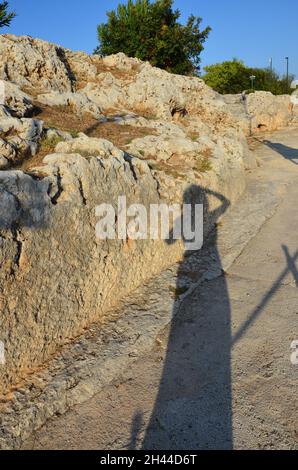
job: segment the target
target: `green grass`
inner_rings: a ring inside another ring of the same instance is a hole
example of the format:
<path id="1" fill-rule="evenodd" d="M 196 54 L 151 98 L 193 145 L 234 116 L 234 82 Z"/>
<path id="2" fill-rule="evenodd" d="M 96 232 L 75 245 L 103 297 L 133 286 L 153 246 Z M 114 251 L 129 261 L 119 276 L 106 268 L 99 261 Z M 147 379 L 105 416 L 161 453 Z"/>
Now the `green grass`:
<path id="1" fill-rule="evenodd" d="M 189 290 L 189 287 L 185 286 L 180 286 L 182 287 L 176 286 L 178 287 L 169 286 L 169 291 L 173 294 L 173 298 L 176 300 L 177 300 L 184 294 Z"/>
<path id="2" fill-rule="evenodd" d="M 209 157 L 204 157 L 202 158 L 197 160 L 196 164 L 193 166 L 193 170 L 198 172 L 200 173 L 204 173 L 212 170 L 212 165 L 210 161 Z"/>
<path id="3" fill-rule="evenodd" d="M 45 137 L 42 138 L 40 142 L 40 151 L 45 152 L 50 152 L 54 150 L 58 143 L 59 143 L 65 140 L 61 137 L 57 136 L 50 137 L 50 138 L 45 136 Z"/>

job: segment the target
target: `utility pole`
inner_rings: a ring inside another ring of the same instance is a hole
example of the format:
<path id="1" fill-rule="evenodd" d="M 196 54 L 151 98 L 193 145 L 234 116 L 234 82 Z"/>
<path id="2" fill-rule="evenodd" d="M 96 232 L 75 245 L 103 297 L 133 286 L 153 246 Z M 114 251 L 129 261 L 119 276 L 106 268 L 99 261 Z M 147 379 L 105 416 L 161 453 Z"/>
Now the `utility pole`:
<path id="1" fill-rule="evenodd" d="M 285 57 L 287 67 L 286 74 L 286 82 L 287 88 L 286 93 L 288 93 L 289 89 L 289 57 Z"/>
<path id="2" fill-rule="evenodd" d="M 273 58 L 271 57 L 269 61 L 270 72 L 272 76 L 273 73 Z"/>

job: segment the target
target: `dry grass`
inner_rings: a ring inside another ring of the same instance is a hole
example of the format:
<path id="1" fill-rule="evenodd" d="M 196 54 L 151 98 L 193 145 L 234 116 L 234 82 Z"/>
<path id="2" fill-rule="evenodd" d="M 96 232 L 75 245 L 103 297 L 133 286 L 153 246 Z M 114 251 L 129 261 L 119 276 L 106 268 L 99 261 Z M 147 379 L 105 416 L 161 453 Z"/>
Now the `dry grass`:
<path id="1" fill-rule="evenodd" d="M 73 137 L 77 136 L 79 132 L 83 132 L 90 137 L 103 138 L 109 140 L 120 149 L 125 150 L 127 145 L 134 139 L 157 134 L 154 129 L 142 127 L 136 127 L 128 125 L 120 125 L 115 122 L 106 122 L 102 123 L 89 114 L 79 116 L 71 106 L 57 106 L 53 107 L 35 103 L 38 109 L 36 117 L 44 122 L 44 127 L 65 131 L 70 133 Z M 34 167 L 41 166 L 45 156 L 49 154 L 54 153 L 57 143 L 64 139 L 51 139 L 43 138 L 37 155 L 27 158 L 16 164 L 15 168 L 28 172 Z"/>
<path id="2" fill-rule="evenodd" d="M 150 165 L 154 170 L 161 171 L 175 178 L 184 178 L 186 173 L 192 170 L 196 177 L 200 177 L 201 174 L 211 170 L 212 169 L 211 158 L 213 154 L 211 148 L 205 148 L 196 159 L 185 156 L 175 154 L 166 162 L 159 161 L 157 162 L 151 161 Z"/>
<path id="3" fill-rule="evenodd" d="M 152 161 L 151 160 L 149 166 L 155 171 L 163 172 L 167 175 L 172 177 L 176 179 L 180 179 L 178 178 L 184 179 L 185 177 L 185 168 L 179 168 L 176 166 L 170 165 L 165 162 L 161 161 L 156 162 Z"/>
<path id="4" fill-rule="evenodd" d="M 212 170 L 211 157 L 212 159 L 213 153 L 213 152 L 211 148 L 207 148 L 201 152 L 200 157 L 200 158 L 196 160 L 195 164 L 193 165 L 193 169 L 195 172 L 202 173 Z"/>
<path id="5" fill-rule="evenodd" d="M 9 131 L 5 132 L 0 131 L 0 137 L 1 139 L 5 139 L 9 137 L 11 137 L 18 136 L 18 132 L 13 128 L 12 127 Z"/>
<path id="6" fill-rule="evenodd" d="M 40 110 L 37 116 L 40 119 L 44 121 L 45 127 L 50 128 L 57 129 L 69 132 L 74 138 L 79 132 L 83 132 L 90 137 L 104 138 L 110 141 L 119 148 L 124 150 L 126 145 L 130 143 L 133 139 L 156 134 L 156 130 L 145 127 L 136 127 L 128 125 L 120 125 L 115 122 L 100 122 L 88 113 L 80 117 L 71 106 L 57 106 L 53 107 L 43 105 L 39 103 L 38 106 Z"/>
<path id="7" fill-rule="evenodd" d="M 155 129 L 144 127 L 139 127 L 131 126 L 127 124 L 121 125 L 111 122 L 106 122 L 98 125 L 87 133 L 91 137 L 104 138 L 111 141 L 115 145 L 120 149 L 125 150 L 126 146 L 133 140 L 137 138 L 141 138 L 150 135 L 156 135 Z"/>
<path id="8" fill-rule="evenodd" d="M 195 162 L 197 163 L 193 166 L 193 170 L 196 172 L 200 173 L 204 173 L 208 171 L 212 170 L 212 165 L 209 158 L 207 157 L 202 157 Z"/>
<path id="9" fill-rule="evenodd" d="M 199 136 L 199 134 L 197 133 L 190 132 L 186 135 L 193 141 L 196 142 L 198 140 Z"/>
<path id="10" fill-rule="evenodd" d="M 95 82 L 96 83 L 100 84 L 101 78 L 101 74 L 111 73 L 114 78 L 122 81 L 123 82 L 130 83 L 134 81 L 137 74 L 139 70 L 139 65 L 137 64 L 133 66 L 131 70 L 125 71 L 116 68 L 112 68 L 107 66 L 102 62 L 95 64 L 97 71 L 97 76 Z M 77 79 L 75 87 L 77 91 L 85 87 L 90 82 L 90 78 L 82 73 L 77 75 Z"/>
<path id="11" fill-rule="evenodd" d="M 91 114 L 79 115 L 75 111 L 71 106 L 49 106 L 38 103 L 35 103 L 39 111 L 37 112 L 35 117 L 43 121 L 46 128 L 50 128 L 62 130 L 71 133 L 74 137 L 79 132 L 85 132 L 88 128 L 93 126 L 98 122 Z"/>
<path id="12" fill-rule="evenodd" d="M 20 163 L 16 164 L 15 168 L 26 172 L 30 172 L 34 167 L 38 167 L 43 166 L 43 160 L 45 156 L 55 152 L 55 148 L 57 144 L 63 140 L 62 138 L 56 137 L 50 139 L 45 137 L 41 141 L 39 150 L 37 154 L 21 161 Z"/>
<path id="13" fill-rule="evenodd" d="M 149 127 L 136 127 L 128 124 L 120 125 L 119 123 L 110 121 L 106 122 L 100 122 L 91 115 L 87 114 L 81 116 L 70 106 L 49 106 L 35 103 L 38 108 L 36 117 L 44 122 L 45 128 L 50 128 L 57 129 L 68 132 L 75 138 L 79 132 L 83 132 L 90 137 L 103 138 L 111 141 L 114 145 L 123 150 L 127 150 L 127 145 L 134 139 L 157 134 L 156 130 Z M 151 161 L 153 169 L 164 172 L 175 178 L 184 178 L 187 170 L 192 170 L 196 173 L 202 173 L 211 170 L 211 165 L 212 149 L 206 149 L 195 162 L 188 162 L 180 156 L 173 156 L 172 160 L 167 163 L 161 162 L 152 163 L 152 159 L 156 157 L 147 155 L 147 159 Z M 18 164 L 18 168 L 28 172 L 34 167 L 41 166 L 45 156 L 54 152 L 57 144 L 61 139 L 48 139 L 44 138 L 41 142 L 40 148 L 36 156 L 24 159 L 21 163 Z M 118 115 L 114 110 L 114 116 Z"/>
<path id="14" fill-rule="evenodd" d="M 101 73 L 106 73 L 108 72 L 112 74 L 116 79 L 123 80 L 131 80 L 135 79 L 136 76 L 140 68 L 141 67 L 137 64 L 133 65 L 131 69 L 131 70 L 126 71 L 118 69 L 114 67 L 112 68 L 107 66 L 102 62 L 98 64 L 97 65 L 97 72 L 100 76 Z"/>
<path id="15" fill-rule="evenodd" d="M 190 166 L 186 164 L 187 162 L 183 165 L 176 165 L 170 164 L 160 161 L 158 162 L 150 161 L 150 166 L 153 170 L 157 171 L 161 171 L 170 176 L 176 179 L 183 178 L 184 180 L 186 171 L 193 170 L 195 176 L 199 177 L 201 174 L 211 170 L 212 166 L 209 158 L 203 157 L 197 160 L 195 164 Z"/>

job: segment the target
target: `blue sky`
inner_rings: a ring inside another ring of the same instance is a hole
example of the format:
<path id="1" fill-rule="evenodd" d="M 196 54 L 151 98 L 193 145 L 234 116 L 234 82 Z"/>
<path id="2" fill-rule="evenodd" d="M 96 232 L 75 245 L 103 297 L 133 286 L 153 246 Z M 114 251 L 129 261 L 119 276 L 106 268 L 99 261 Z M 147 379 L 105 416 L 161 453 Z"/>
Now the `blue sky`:
<path id="1" fill-rule="evenodd" d="M 252 66 L 263 67 L 269 65 L 269 57 L 273 58 L 274 67 L 280 72 L 285 72 L 285 56 L 290 56 L 290 71 L 298 76 L 297 24 L 298 18 L 298 0 L 251 0 L 245 3 L 238 0 L 176 0 L 174 5 L 182 11 L 182 21 L 186 20 L 190 13 L 203 17 L 204 25 L 210 25 L 213 30 L 206 44 L 202 59 L 202 66 L 236 57 L 244 60 L 247 64 Z M 35 0 L 10 0 L 9 3 L 18 15 L 9 29 L 4 28 L 1 32 L 9 32 L 19 35 L 29 35 L 57 43 L 72 49 L 92 52 L 97 43 L 96 25 L 105 20 L 105 12 L 117 6 L 120 0 L 53 0 L 49 1 Z"/>

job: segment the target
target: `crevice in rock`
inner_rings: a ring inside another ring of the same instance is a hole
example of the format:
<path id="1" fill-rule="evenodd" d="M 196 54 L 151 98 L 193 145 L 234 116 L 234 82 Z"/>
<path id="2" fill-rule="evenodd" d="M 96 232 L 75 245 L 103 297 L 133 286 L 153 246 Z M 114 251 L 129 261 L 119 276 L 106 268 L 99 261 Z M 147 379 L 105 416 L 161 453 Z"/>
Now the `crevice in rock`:
<path id="1" fill-rule="evenodd" d="M 156 183 L 157 187 L 156 189 L 159 197 L 161 200 L 161 194 L 160 190 L 161 188 L 160 183 L 156 176 L 155 176 L 153 168 L 149 165 L 148 164 L 150 171 L 151 175 L 153 179 Z"/>
<path id="2" fill-rule="evenodd" d="M 65 67 L 67 74 L 71 82 L 71 88 L 73 92 L 75 90 L 76 78 L 71 68 L 67 58 L 65 52 L 63 48 L 57 47 L 56 50 L 57 55 Z"/>
<path id="3" fill-rule="evenodd" d="M 12 227 L 11 229 L 12 237 L 13 240 L 16 244 L 17 251 L 14 259 L 14 263 L 17 267 L 18 269 L 20 266 L 20 261 L 22 254 L 23 245 L 22 241 L 19 240 L 19 236 L 18 229 L 19 231 L 19 226 L 17 222 L 15 222 Z"/>
<path id="4" fill-rule="evenodd" d="M 59 169 L 58 168 L 57 175 L 57 185 L 58 189 L 55 195 L 51 197 L 51 201 L 53 205 L 57 205 L 59 197 L 60 197 L 63 191 L 62 181 L 62 177 Z M 50 188 L 49 188 L 48 193 L 49 195 L 50 189 Z"/>
<path id="5" fill-rule="evenodd" d="M 183 118 L 187 116 L 188 114 L 188 112 L 185 107 L 179 106 L 174 106 L 171 110 L 171 114 L 174 120 L 178 120 L 179 118 Z"/>
<path id="6" fill-rule="evenodd" d="M 7 81 L 12 81 L 10 75 L 9 76 L 8 64 L 5 64 L 4 68 L 5 78 Z"/>
<path id="7" fill-rule="evenodd" d="M 132 158 L 130 155 L 125 152 L 124 155 L 124 160 L 128 163 L 134 179 L 137 183 L 138 179 L 137 174 L 136 175 L 135 169 L 133 165 Z"/>
<path id="8" fill-rule="evenodd" d="M 28 171 L 23 171 L 23 173 L 31 178 L 35 181 L 40 181 L 44 179 L 47 175 L 41 174 L 40 172 L 40 174 L 32 172 L 30 170 Z"/>
<path id="9" fill-rule="evenodd" d="M 84 193 L 83 185 L 81 179 L 78 179 L 79 187 L 80 194 L 82 199 L 83 205 L 87 206 L 87 200 Z"/>

